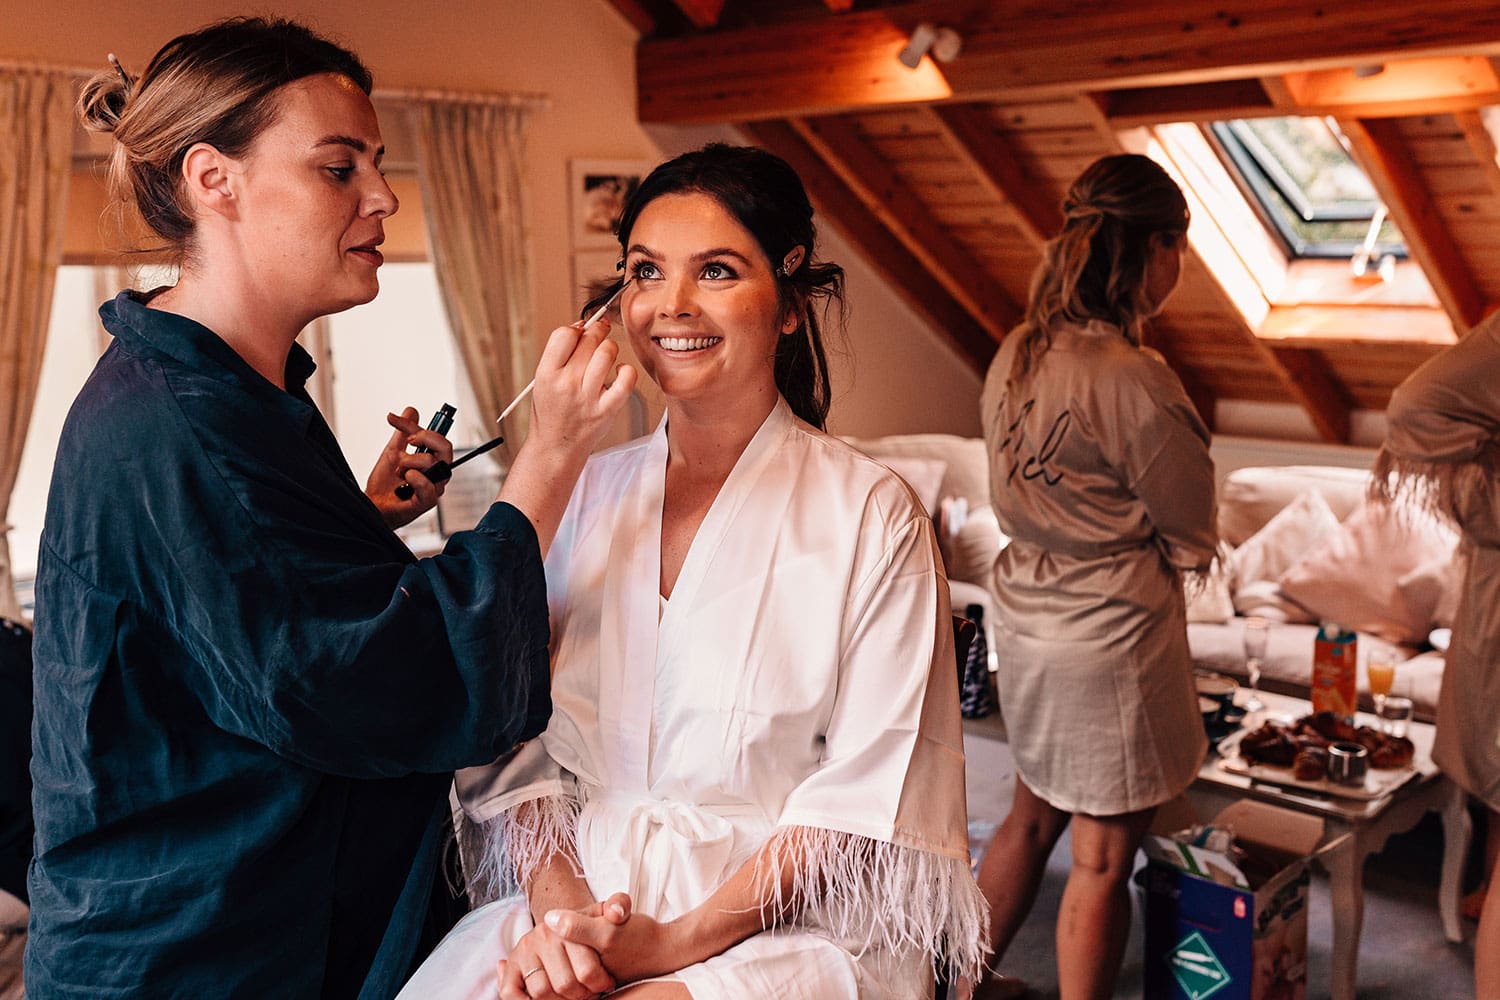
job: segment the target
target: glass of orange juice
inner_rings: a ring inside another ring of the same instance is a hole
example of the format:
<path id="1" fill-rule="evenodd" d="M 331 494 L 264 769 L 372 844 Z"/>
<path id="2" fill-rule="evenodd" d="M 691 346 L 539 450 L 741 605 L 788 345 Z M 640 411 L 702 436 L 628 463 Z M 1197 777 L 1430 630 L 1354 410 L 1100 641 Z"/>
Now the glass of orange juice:
<path id="1" fill-rule="evenodd" d="M 1366 669 L 1368 685 L 1374 701 L 1375 713 L 1380 718 L 1384 704 L 1392 689 L 1395 673 L 1395 659 L 1393 651 L 1383 646 L 1371 649 L 1366 662 Z"/>

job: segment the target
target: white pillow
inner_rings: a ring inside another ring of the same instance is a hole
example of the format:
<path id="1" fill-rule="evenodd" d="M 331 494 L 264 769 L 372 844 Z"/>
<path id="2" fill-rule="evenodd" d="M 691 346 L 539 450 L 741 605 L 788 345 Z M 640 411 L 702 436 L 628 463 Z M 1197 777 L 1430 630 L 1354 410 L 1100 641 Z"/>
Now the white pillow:
<path id="1" fill-rule="evenodd" d="M 901 456 L 885 456 L 878 460 L 910 485 L 930 517 L 936 520 L 943 477 L 948 465 L 944 460 Z"/>
<path id="2" fill-rule="evenodd" d="M 1321 621 L 1331 621 L 1399 643 L 1419 644 L 1432 629 L 1433 607 L 1415 604 L 1401 589 L 1399 581 L 1435 558 L 1452 560 L 1457 534 L 1436 519 L 1410 507 L 1396 508 L 1383 504 L 1365 504 L 1349 516 L 1340 528 L 1311 549 L 1280 578 L 1282 594 L 1309 609 Z"/>
<path id="3" fill-rule="evenodd" d="M 1434 628 L 1452 628 L 1464 580 L 1464 564 L 1457 546 L 1451 553 L 1430 558 L 1400 578 L 1397 583 L 1398 589 L 1414 610 L 1423 614 Z"/>
<path id="4" fill-rule="evenodd" d="M 995 512 L 988 504 L 979 508 L 969 510 L 953 531 L 945 530 L 940 533 L 940 546 L 948 579 L 970 582 L 986 588 L 997 555 L 1009 540 L 1000 530 Z"/>
<path id="5" fill-rule="evenodd" d="M 1228 562 L 1235 610 L 1242 615 L 1258 615 L 1275 621 L 1314 623 L 1317 619 L 1281 596 L 1279 582 L 1284 573 L 1321 540 L 1339 530 L 1339 521 L 1320 492 L 1308 489 L 1282 509 L 1260 530 L 1235 549 Z"/>

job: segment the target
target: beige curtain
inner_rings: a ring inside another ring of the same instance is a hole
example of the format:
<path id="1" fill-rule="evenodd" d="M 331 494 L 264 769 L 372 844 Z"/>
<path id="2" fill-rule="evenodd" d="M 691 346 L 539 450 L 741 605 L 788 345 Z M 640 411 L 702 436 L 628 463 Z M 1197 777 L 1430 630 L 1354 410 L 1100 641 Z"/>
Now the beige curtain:
<path id="1" fill-rule="evenodd" d="M 61 261 L 73 130 L 74 77 L 70 73 L 0 68 L 0 616 L 18 619 L 21 614 L 12 578 L 6 519 L 24 448 L 39 379 L 57 267 Z"/>
<path id="2" fill-rule="evenodd" d="M 447 317 L 466 367 L 483 427 L 490 428 L 504 407 L 532 376 L 533 360 L 530 340 L 533 330 L 530 256 L 523 209 L 524 140 L 530 112 L 523 103 L 422 100 L 412 106 L 419 153 L 419 172 L 427 228 Z M 506 421 L 507 451 L 523 439 L 529 410 L 523 403 Z"/>

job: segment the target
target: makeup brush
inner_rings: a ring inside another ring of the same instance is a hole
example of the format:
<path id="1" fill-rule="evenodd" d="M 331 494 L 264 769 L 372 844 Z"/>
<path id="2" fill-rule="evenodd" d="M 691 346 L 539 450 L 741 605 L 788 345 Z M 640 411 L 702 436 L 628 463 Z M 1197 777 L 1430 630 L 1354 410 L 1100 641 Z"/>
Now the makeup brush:
<path id="1" fill-rule="evenodd" d="M 453 469 L 467 461 L 494 448 L 506 439 L 501 435 L 477 447 L 451 463 L 440 461 L 422 472 L 432 483 L 441 483 L 450 478 Z M 578 324 L 578 329 L 584 329 L 600 320 L 619 298 L 632 279 L 627 279 L 592 316 Z M 535 383 L 534 377 L 502 412 L 496 423 L 503 421 L 531 392 Z M 411 495 L 409 483 L 397 487 L 397 495 L 405 499 Z"/>
<path id="2" fill-rule="evenodd" d="M 627 278 L 620 286 L 593 315 L 579 325 L 579 329 L 584 329 L 599 321 L 615 303 L 633 279 Z M 497 419 L 497 423 L 502 422 L 531 392 L 535 383 L 534 377 L 505 408 Z"/>

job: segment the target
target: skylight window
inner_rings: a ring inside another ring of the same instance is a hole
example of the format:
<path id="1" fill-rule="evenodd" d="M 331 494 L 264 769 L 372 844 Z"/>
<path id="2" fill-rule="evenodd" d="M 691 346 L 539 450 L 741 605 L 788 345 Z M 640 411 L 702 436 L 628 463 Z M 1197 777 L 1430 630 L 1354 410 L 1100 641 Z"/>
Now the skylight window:
<path id="1" fill-rule="evenodd" d="M 1407 256 L 1399 229 L 1387 218 L 1385 208 L 1364 171 L 1350 158 L 1332 120 L 1320 117 L 1278 117 L 1212 122 L 1211 131 L 1265 221 L 1292 257 L 1352 258 L 1363 251 L 1366 257 Z"/>

